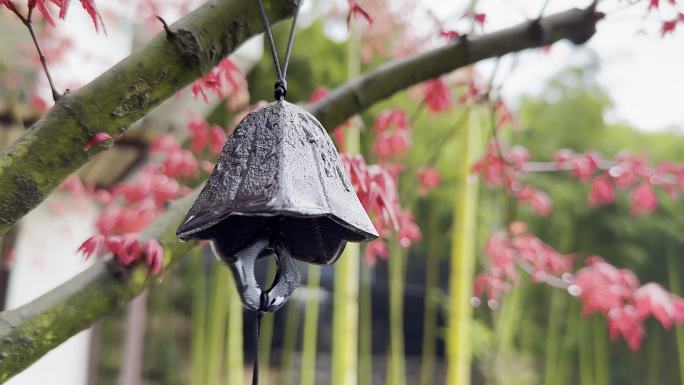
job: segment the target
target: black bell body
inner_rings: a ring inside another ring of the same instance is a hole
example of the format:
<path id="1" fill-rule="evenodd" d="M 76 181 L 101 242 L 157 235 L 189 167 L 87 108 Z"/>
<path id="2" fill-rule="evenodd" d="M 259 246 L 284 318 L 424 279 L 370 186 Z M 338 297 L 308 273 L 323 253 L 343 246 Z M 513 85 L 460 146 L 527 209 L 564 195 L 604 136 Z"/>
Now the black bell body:
<path id="1" fill-rule="evenodd" d="M 225 260 L 254 244 L 254 240 L 268 238 L 270 247 L 262 249 L 260 256 L 274 251 L 276 247 L 293 258 L 316 264 L 331 264 L 338 258 L 348 241 L 356 242 L 374 240 L 378 234 L 359 201 L 342 165 L 336 150 L 329 136 L 317 119 L 301 108 L 285 101 L 276 101 L 251 113 L 243 119 L 225 145 L 213 172 L 176 233 L 181 240 L 200 239 L 211 239 L 216 252 Z"/>

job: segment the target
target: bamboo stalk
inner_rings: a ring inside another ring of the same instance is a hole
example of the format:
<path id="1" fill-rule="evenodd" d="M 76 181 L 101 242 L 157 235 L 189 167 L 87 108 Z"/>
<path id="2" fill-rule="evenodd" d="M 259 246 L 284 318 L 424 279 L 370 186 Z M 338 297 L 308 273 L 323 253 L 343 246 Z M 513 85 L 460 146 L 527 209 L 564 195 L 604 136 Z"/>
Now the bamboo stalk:
<path id="1" fill-rule="evenodd" d="M 404 279 L 404 267 L 405 251 L 399 244 L 399 240 L 394 236 L 389 242 L 389 256 L 388 260 L 389 276 L 390 338 L 390 350 L 388 362 L 388 372 L 387 385 L 406 385 L 404 341 L 403 305 Z"/>
<path id="2" fill-rule="evenodd" d="M 580 333 L 579 344 L 579 363 L 580 385 L 594 385 L 594 369 L 593 364 L 594 356 L 592 350 L 591 324 L 587 322 L 582 322 L 580 320 L 578 329 Z M 577 317 L 581 317 L 578 312 Z"/>
<path id="3" fill-rule="evenodd" d="M 287 314 L 286 312 L 285 328 L 282 352 L 281 357 L 281 374 L 280 383 L 288 385 L 292 384 L 294 379 L 294 361 L 300 321 L 300 311 L 298 302 L 294 299 L 291 299 L 286 306 Z"/>
<path id="4" fill-rule="evenodd" d="M 608 337 L 606 331 L 606 327 L 602 318 L 594 316 L 592 321 L 593 327 L 593 331 L 594 367 L 595 378 L 594 383 L 596 385 L 610 385 L 609 362 L 609 358 Z"/>
<path id="5" fill-rule="evenodd" d="M 205 385 L 205 344 L 207 302 L 207 282 L 204 267 L 205 261 L 200 247 L 190 255 L 193 272 L 192 276 L 192 283 L 193 297 L 191 313 L 191 362 L 190 385 Z"/>
<path id="6" fill-rule="evenodd" d="M 227 295 L 228 291 L 227 284 L 230 274 L 227 267 L 218 265 L 213 270 L 211 281 L 211 288 L 208 313 L 207 315 L 208 321 L 206 337 L 206 366 L 205 373 L 206 385 L 218 385 L 220 384 L 224 350 L 225 334 L 228 306 Z"/>
<path id="7" fill-rule="evenodd" d="M 555 290 L 553 295 L 558 295 L 557 308 L 556 312 L 559 317 L 559 337 L 558 341 L 559 345 L 556 352 L 555 367 L 552 377 L 553 381 L 548 385 L 564 385 L 570 383 L 570 372 L 573 361 L 572 345 L 573 343 L 572 337 L 575 333 L 575 329 L 572 323 L 573 317 L 568 317 L 568 313 L 573 311 L 569 296 L 565 293 Z M 557 231 L 559 233 L 558 248 L 562 253 L 573 248 L 572 243 L 574 239 L 573 227 L 569 221 L 563 221 L 560 227 Z"/>
<path id="8" fill-rule="evenodd" d="M 578 323 L 582 322 L 580 314 L 580 305 L 576 301 L 570 302 L 566 299 L 563 300 L 567 305 L 566 317 L 567 321 L 564 332 L 563 344 L 559 360 L 557 383 L 553 385 L 565 385 L 574 381 L 572 374 L 576 372 L 571 368 L 574 368 L 578 357 L 577 351 L 578 345 Z"/>
<path id="9" fill-rule="evenodd" d="M 434 208 L 429 211 L 428 228 L 428 241 L 426 259 L 426 266 L 424 316 L 421 367 L 421 385 L 433 385 L 435 382 L 436 353 L 438 318 L 438 305 L 436 300 L 439 282 L 439 260 L 436 238 L 441 235 L 438 223 L 438 217 Z"/>
<path id="10" fill-rule="evenodd" d="M 301 385 L 315 385 L 318 327 L 319 302 L 319 298 L 312 294 L 319 290 L 321 271 L 321 267 L 311 264 L 308 266 L 307 287 L 311 296 L 307 299 L 305 313 L 302 348 L 301 371 Z"/>
<path id="11" fill-rule="evenodd" d="M 551 294 L 551 302 L 549 308 L 546 351 L 545 356 L 544 385 L 559 385 L 567 383 L 566 373 L 563 370 L 569 365 L 562 357 L 564 353 L 564 344 L 562 336 L 562 332 L 563 324 L 569 325 L 563 313 L 567 313 L 567 293 L 557 290 L 553 290 Z M 556 231 L 559 235 L 558 240 L 558 249 L 562 251 L 566 250 L 571 247 L 572 236 L 569 225 L 564 221 Z"/>
<path id="12" fill-rule="evenodd" d="M 332 352 L 332 385 L 356 385 L 358 381 L 358 319 L 359 264 L 360 256 L 358 243 L 348 243 L 340 259 L 336 264 L 333 300 L 333 331 L 334 329 Z M 348 72 L 349 78 L 354 78 L 360 71 L 360 38 L 356 35 L 352 34 L 349 40 Z M 345 140 L 345 152 L 352 154 L 360 153 L 360 124 L 358 116 L 347 129 Z"/>
<path id="13" fill-rule="evenodd" d="M 561 321 L 562 303 L 562 299 L 566 294 L 560 290 L 555 290 L 551 293 L 551 297 L 548 314 L 548 322 L 545 358 L 544 385 L 554 385 L 558 377 L 558 373 L 557 369 L 558 361 L 559 345 Z"/>
<path id="14" fill-rule="evenodd" d="M 359 292 L 359 352 L 358 385 L 372 385 L 373 381 L 372 327 L 372 275 L 373 267 L 365 263 L 360 266 L 361 274 Z"/>
<path id="15" fill-rule="evenodd" d="M 515 340 L 516 336 L 521 337 L 519 332 L 522 320 L 521 313 L 522 301 L 527 283 L 527 281 L 523 281 L 508 294 L 496 313 L 496 333 L 497 353 L 509 354 L 514 348 Z"/>
<path id="16" fill-rule="evenodd" d="M 660 374 L 660 364 L 662 357 L 662 349 L 659 328 L 655 327 L 651 327 L 648 333 L 647 364 L 647 372 L 646 385 L 662 385 Z"/>
<path id="17" fill-rule="evenodd" d="M 468 122 L 457 135 L 458 142 L 461 146 L 456 166 L 458 171 L 457 188 L 454 198 L 450 277 L 449 282 L 449 315 L 447 341 L 447 385 L 470 385 L 470 367 L 471 359 L 470 336 L 472 309 L 470 302 L 472 290 L 474 267 L 475 229 L 475 216 L 477 201 L 477 179 L 470 176 L 470 164 L 476 153 L 476 140 L 479 136 L 478 116 L 475 111 L 469 111 Z"/>
<path id="18" fill-rule="evenodd" d="M 357 365 L 358 313 L 358 286 L 359 252 L 358 244 L 347 244 L 346 249 L 341 258 L 336 264 L 333 300 L 333 319 L 332 374 L 332 385 L 355 385 L 357 381 Z"/>
<path id="19" fill-rule="evenodd" d="M 227 280 L 223 283 L 226 285 L 227 297 L 227 331 L 225 348 L 226 366 L 226 374 L 224 382 L 234 385 L 245 385 L 244 366 L 244 359 L 243 352 L 244 348 L 243 335 L 243 308 L 240 297 L 236 289 L 236 285 L 232 274 L 227 274 Z M 221 269 L 228 271 L 225 267 Z"/>

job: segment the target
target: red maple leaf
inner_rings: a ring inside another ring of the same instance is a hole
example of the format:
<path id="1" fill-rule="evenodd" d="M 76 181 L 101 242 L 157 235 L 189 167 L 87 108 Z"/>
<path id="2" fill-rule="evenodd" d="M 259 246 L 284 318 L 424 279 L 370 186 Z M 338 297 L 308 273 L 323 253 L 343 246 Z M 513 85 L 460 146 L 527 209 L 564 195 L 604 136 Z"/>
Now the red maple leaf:
<path id="1" fill-rule="evenodd" d="M 221 127 L 217 125 L 212 125 L 209 130 L 209 149 L 212 154 L 218 154 L 222 149 L 226 140 L 227 140 L 227 136 L 225 130 Z"/>
<path id="2" fill-rule="evenodd" d="M 92 18 L 96 31 L 99 31 L 98 25 L 98 21 L 102 26 L 106 34 L 106 32 L 103 20 L 95 5 L 94 0 L 80 0 L 82 6 Z M 69 0 L 60 0 L 63 2 L 68 4 Z M 66 7 L 62 8 L 65 9 Z M 60 15 L 61 18 L 61 12 Z"/>
<path id="3" fill-rule="evenodd" d="M 599 205 L 612 204 L 615 200 L 615 192 L 610 178 L 608 174 L 603 174 L 592 181 L 590 193 L 589 198 L 589 206 L 594 207 Z"/>
<path id="4" fill-rule="evenodd" d="M 425 167 L 418 171 L 417 175 L 421 188 L 422 195 L 427 193 L 427 192 L 436 188 L 441 184 L 442 178 L 440 173 L 437 169 L 430 167 Z"/>
<path id="5" fill-rule="evenodd" d="M 194 97 L 197 98 L 200 93 L 207 104 L 209 101 L 207 94 L 207 90 L 212 91 L 218 98 L 224 98 L 224 80 L 226 81 L 230 92 L 236 94 L 246 87 L 246 79 L 241 71 L 230 58 L 224 58 L 217 66 L 202 77 L 194 82 L 191 89 Z"/>
<path id="6" fill-rule="evenodd" d="M 635 291 L 634 295 L 634 299 L 636 310 L 640 318 L 645 318 L 652 315 L 660 322 L 666 330 L 674 323 L 680 323 L 684 321 L 684 314 L 683 309 L 677 307 L 677 303 L 683 300 L 675 296 L 656 283 L 647 283 Z"/>
<path id="7" fill-rule="evenodd" d="M 30 13 L 36 6 L 43 17 L 50 25 L 54 27 L 55 23 L 49 11 L 45 2 L 47 0 L 29 0 L 28 3 Z"/>
<path id="8" fill-rule="evenodd" d="M 451 92 L 445 81 L 440 78 L 432 79 L 425 82 L 424 95 L 424 102 L 425 104 L 431 112 L 439 112 L 451 108 L 452 102 Z"/>
<path id="9" fill-rule="evenodd" d="M 369 243 L 366 247 L 363 258 L 365 263 L 370 266 L 375 266 L 377 259 L 386 260 L 388 256 L 388 247 L 386 241 L 380 238 Z"/>
<path id="10" fill-rule="evenodd" d="M 349 25 L 352 17 L 360 17 L 366 20 L 369 25 L 373 23 L 373 20 L 369 13 L 360 6 L 356 0 L 347 0 L 350 8 L 349 13 L 347 17 L 347 25 Z"/>
<path id="11" fill-rule="evenodd" d="M 199 163 L 191 151 L 178 149 L 177 150 L 173 150 L 168 153 L 166 158 L 162 165 L 164 175 L 173 178 L 177 178 L 180 176 L 187 177 L 195 175 L 199 170 Z"/>
<path id="12" fill-rule="evenodd" d="M 409 128 L 409 118 L 405 111 L 401 109 L 389 109 L 381 112 L 376 118 L 374 126 L 377 133 L 382 133 L 389 129 L 393 127 L 398 130 L 405 129 Z"/>
<path id="13" fill-rule="evenodd" d="M 632 304 L 627 306 L 614 308 L 609 311 L 607 316 L 610 338 L 615 341 L 619 334 L 623 336 L 632 350 L 640 350 L 642 340 L 645 334 L 645 332 L 642 320 Z"/>
<path id="14" fill-rule="evenodd" d="M 661 27 L 661 36 L 665 36 L 665 35 L 673 33 L 676 29 L 678 20 L 672 20 L 670 21 L 664 21 Z"/>
<path id="15" fill-rule="evenodd" d="M 529 203 L 536 214 L 540 216 L 545 217 L 549 215 L 551 211 L 551 201 L 548 195 L 544 192 L 540 190 L 527 186 L 525 186 L 516 192 L 516 197 L 520 202 Z"/>
<path id="16" fill-rule="evenodd" d="M 459 32 L 454 30 L 441 30 L 440 33 L 440 37 L 442 37 L 448 40 L 452 40 L 460 36 L 461 36 Z"/>
<path id="17" fill-rule="evenodd" d="M 68 9 L 70 2 L 70 0 L 50 0 L 52 3 L 58 6 L 60 10 L 59 14 L 59 18 L 61 19 L 65 19 Z"/>
<path id="18" fill-rule="evenodd" d="M 414 214 L 406 210 L 400 209 L 398 211 L 399 226 L 398 235 L 400 246 L 406 248 L 410 247 L 414 243 L 420 240 L 422 235 L 420 229 L 415 222 Z"/>
<path id="19" fill-rule="evenodd" d="M 97 133 L 91 137 L 87 144 L 84 146 L 84 150 L 87 151 L 103 142 L 109 141 L 113 139 L 108 133 L 104 132 L 99 132 Z"/>
<path id="20" fill-rule="evenodd" d="M 188 123 L 187 128 L 189 135 L 191 139 L 191 143 L 190 148 L 194 153 L 199 154 L 203 152 L 206 147 L 209 140 L 209 130 L 207 122 L 202 119 L 197 119 L 199 120 L 194 120 Z"/>
<path id="21" fill-rule="evenodd" d="M 313 92 L 310 98 L 310 103 L 315 103 L 321 100 L 326 97 L 329 93 L 329 91 L 324 87 L 317 87 Z"/>
<path id="22" fill-rule="evenodd" d="M 79 247 L 77 251 L 78 253 L 82 253 L 85 257 L 87 259 L 94 255 L 99 255 L 103 251 L 105 242 L 105 236 L 101 235 L 95 235 L 85 240 Z"/>
<path id="23" fill-rule="evenodd" d="M 154 275 L 159 273 L 163 270 L 164 254 L 163 249 L 159 242 L 155 239 L 151 239 L 145 243 L 142 247 L 141 251 L 146 255 L 146 263 L 150 270 L 150 274 Z"/>
<path id="24" fill-rule="evenodd" d="M 658 204 L 658 200 L 657 196 L 653 187 L 650 183 L 643 183 L 632 192 L 631 199 L 632 207 L 631 212 L 634 216 L 643 213 L 649 213 L 653 212 L 656 208 Z"/>
<path id="25" fill-rule="evenodd" d="M 13 0 L 0 0 L 0 5 L 4 6 L 11 10 L 15 10 L 16 8 L 16 7 L 12 1 Z"/>

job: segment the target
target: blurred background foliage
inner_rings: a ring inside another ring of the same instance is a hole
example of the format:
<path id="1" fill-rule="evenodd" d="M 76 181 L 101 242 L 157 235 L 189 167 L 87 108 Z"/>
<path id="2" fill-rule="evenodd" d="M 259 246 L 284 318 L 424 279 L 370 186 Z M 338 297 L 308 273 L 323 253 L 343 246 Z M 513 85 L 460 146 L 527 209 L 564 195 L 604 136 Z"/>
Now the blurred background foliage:
<path id="1" fill-rule="evenodd" d="M 534 284 L 525 279 L 494 308 L 477 307 L 471 335 L 473 355 L 473 384 L 544 385 L 576 384 L 587 385 L 650 385 L 683 383 L 675 333 L 651 322 L 641 351 L 631 352 L 622 340 L 610 342 L 604 320 L 597 316 L 583 317 L 580 303 L 560 289 Z M 363 113 L 362 151 L 369 163 L 373 162 L 371 129 L 376 115 L 386 108 L 402 108 L 413 118 L 412 145 L 405 159 L 399 190 L 404 204 L 411 207 L 423 232 L 423 240 L 409 250 L 405 266 L 404 328 L 407 380 L 408 384 L 421 384 L 421 361 L 435 359 L 434 383 L 443 383 L 445 370 L 443 363 L 447 297 L 452 209 L 459 143 L 455 140 L 465 108 L 432 115 L 408 92 L 400 93 Z M 578 267 L 587 256 L 599 254 L 616 266 L 632 269 L 643 282 L 654 281 L 671 288 L 684 273 L 684 263 L 678 261 L 684 245 L 684 200 L 663 199 L 654 215 L 630 216 L 628 198 L 622 194 L 614 205 L 590 209 L 587 200 L 589 186 L 561 173 L 537 174 L 526 176 L 525 182 L 548 192 L 554 202 L 551 216 L 539 219 L 526 208 L 517 209 L 498 191 L 481 187 L 479 195 L 477 257 L 482 258 L 483 245 L 490 233 L 501 230 L 508 220 L 515 219 L 528 223 L 531 232 L 564 253 L 576 252 Z M 227 331 L 242 312 L 217 309 L 233 289 L 227 282 L 215 283 L 220 268 L 207 253 L 186 258 L 164 274 L 163 281 L 149 290 L 143 373 L 146 383 L 170 385 L 196 383 L 211 384 L 205 374 L 214 371 L 218 377 L 225 375 L 229 347 Z M 605 120 L 612 103 L 594 79 L 599 62 L 561 72 L 537 95 L 525 97 L 516 108 L 521 130 L 502 133 L 509 145 L 521 144 L 530 150 L 532 160 L 551 161 L 557 149 L 568 148 L 581 152 L 594 148 L 608 158 L 623 150 L 647 154 L 651 161 L 684 161 L 684 137 L 678 132 L 645 133 L 624 123 L 609 123 Z M 268 379 L 277 384 L 298 384 L 304 303 L 312 294 L 320 300 L 316 383 L 329 383 L 333 267 L 322 267 L 321 290 L 315 293 L 301 288 L 288 305 L 274 316 Z M 305 104 L 316 87 L 334 88 L 347 80 L 349 45 L 328 40 L 320 23 L 299 30 L 288 74 L 289 101 Z M 366 267 L 372 276 L 372 327 L 373 377 L 360 379 L 363 384 L 385 384 L 389 323 L 387 262 L 380 261 L 374 268 Z M 99 384 L 116 384 L 122 338 L 123 314 L 101 321 Z M 273 64 L 267 54 L 248 76 L 252 101 L 272 99 Z M 430 162 L 443 174 L 442 186 L 426 196 L 419 195 L 415 172 Z M 253 315 L 247 314 L 244 319 L 245 361 L 250 368 L 253 336 Z M 211 114 L 210 122 L 230 126 L 234 117 L 222 106 Z M 426 289 L 426 268 L 429 257 L 434 259 L 436 287 Z M 425 300 L 435 304 L 434 327 L 424 328 Z M 285 45 L 286 23 L 274 29 L 277 44 Z M 421 356 L 427 332 L 429 341 L 436 349 Z M 377 63 L 363 63 L 362 73 L 372 69 Z M 684 349 L 684 329 L 678 331 Z M 259 269 L 264 276 L 268 268 L 265 263 Z M 459 89 L 455 88 L 453 97 L 458 99 Z M 485 126 L 483 135 L 491 134 Z"/>

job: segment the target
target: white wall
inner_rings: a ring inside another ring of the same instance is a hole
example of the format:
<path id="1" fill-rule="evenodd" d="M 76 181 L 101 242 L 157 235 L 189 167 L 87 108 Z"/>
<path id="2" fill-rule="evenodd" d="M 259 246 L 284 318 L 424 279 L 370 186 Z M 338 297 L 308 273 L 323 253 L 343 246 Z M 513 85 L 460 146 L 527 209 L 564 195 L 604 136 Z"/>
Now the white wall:
<path id="1" fill-rule="evenodd" d="M 75 202 L 60 194 L 56 194 L 23 218 L 15 247 L 15 258 L 9 282 L 7 301 L 7 308 L 11 309 L 24 304 L 55 288 L 88 267 L 82 256 L 76 254 L 76 250 L 84 240 L 95 232 L 93 225 L 97 212 L 95 208 L 86 202 Z M 43 357 L 33 365 L 7 382 L 10 385 L 32 385 L 53 384 L 86 385 L 90 332 L 85 330 Z"/>

